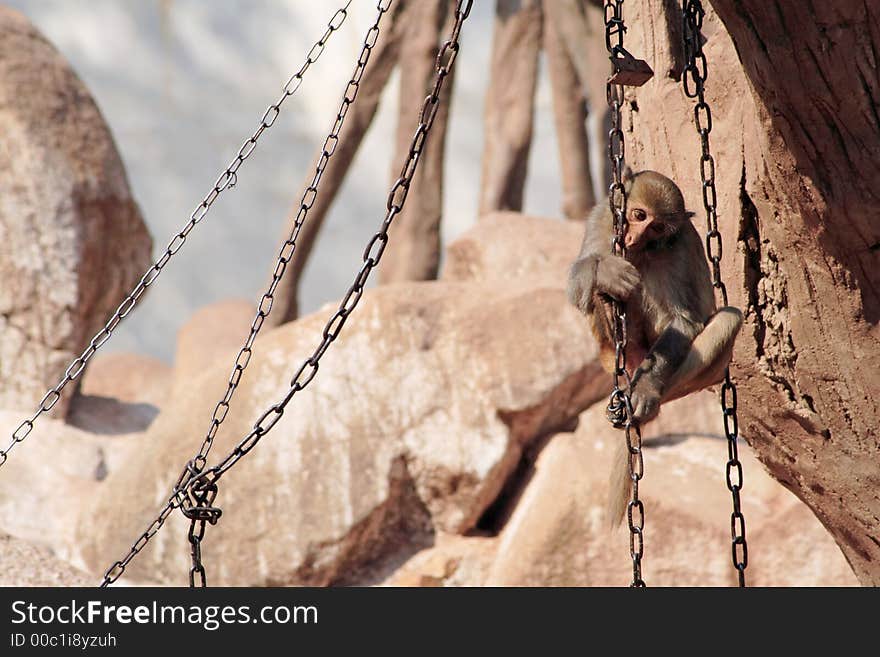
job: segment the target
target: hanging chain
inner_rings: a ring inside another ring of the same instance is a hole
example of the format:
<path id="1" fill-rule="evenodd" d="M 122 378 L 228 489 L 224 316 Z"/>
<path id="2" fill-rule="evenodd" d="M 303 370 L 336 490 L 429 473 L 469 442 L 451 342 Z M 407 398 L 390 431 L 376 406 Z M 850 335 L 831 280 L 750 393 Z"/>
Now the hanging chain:
<path id="1" fill-rule="evenodd" d="M 189 584 L 191 588 L 198 587 L 207 587 L 206 574 L 201 555 L 201 542 L 204 537 L 206 529 L 206 522 L 193 519 L 190 524 L 190 528 L 188 532 L 188 537 L 191 547 L 191 558 L 192 564 L 189 575 Z M 198 578 L 198 585 L 196 582 Z"/>
<path id="2" fill-rule="evenodd" d="M 698 99 L 694 109 L 695 125 L 700 137 L 702 152 L 700 163 L 703 202 L 707 218 L 706 248 L 712 271 L 713 286 L 720 291 L 723 307 L 728 305 L 727 289 L 721 277 L 722 239 L 718 228 L 717 205 L 717 195 L 715 183 L 715 162 L 710 150 L 710 133 L 713 125 L 710 108 L 705 99 L 704 87 L 708 72 L 707 60 L 702 49 L 701 30 L 705 13 L 700 0 L 683 0 L 683 25 L 686 65 L 683 83 L 686 96 Z M 737 392 L 728 367 L 725 371 L 720 397 L 729 457 L 726 466 L 726 484 L 732 495 L 733 507 L 731 518 L 732 562 L 738 574 L 739 587 L 746 587 L 745 572 L 748 562 L 748 555 L 744 516 L 741 510 L 741 492 L 743 485 L 743 469 L 738 457 L 737 441 L 738 437 Z"/>
<path id="3" fill-rule="evenodd" d="M 283 244 L 276 260 L 269 286 L 261 298 L 247 337 L 234 362 L 225 393 L 215 407 L 208 430 L 198 453 L 182 471 L 177 488 L 184 489 L 189 479 L 201 473 L 220 427 L 228 414 L 231 401 L 252 356 L 254 343 L 266 318 L 270 315 L 274 300 L 274 295 L 295 252 L 297 239 L 312 207 L 317 199 L 321 180 L 325 170 L 336 150 L 349 108 L 355 102 L 365 70 L 380 33 L 380 21 L 390 8 L 391 0 L 382 0 L 377 7 L 378 11 L 374 22 L 367 32 L 352 75 L 346 86 L 340 106 L 330 131 L 325 139 L 312 181 L 303 192 L 290 234 Z M 200 545 L 205 533 L 205 519 L 196 519 L 192 515 L 200 508 L 185 504 L 181 508 L 185 516 L 192 521 L 188 537 L 192 547 L 192 569 L 190 575 L 190 586 L 195 586 L 195 575 L 199 576 L 200 586 L 205 586 L 205 571 L 201 561 Z M 219 514 L 210 523 L 215 524 Z"/>
<path id="4" fill-rule="evenodd" d="M 253 135 L 245 141 L 234 158 L 215 182 L 214 186 L 192 213 L 189 220 L 170 241 L 162 254 L 150 267 L 101 329 L 94 335 L 86 349 L 70 363 L 61 380 L 43 396 L 31 418 L 23 421 L 11 435 L 11 441 L 5 450 L 0 450 L 0 468 L 6 463 L 10 451 L 30 434 L 37 419 L 52 409 L 61 398 L 62 391 L 82 374 L 88 362 L 110 337 L 117 326 L 134 308 L 144 293 L 157 278 L 171 259 L 183 246 L 189 234 L 208 213 L 214 202 L 222 192 L 235 186 L 237 179 L 237 171 L 254 150 L 261 135 L 274 124 L 286 99 L 297 91 L 308 68 L 317 61 L 331 35 L 343 25 L 352 0 L 348 0 L 331 18 L 323 35 L 311 48 L 303 65 L 286 83 L 279 99 L 268 107 Z"/>
<path id="5" fill-rule="evenodd" d="M 641 563 L 644 551 L 644 529 L 645 517 L 644 506 L 639 497 L 639 483 L 643 476 L 643 460 L 640 429 L 633 417 L 633 410 L 630 399 L 631 379 L 626 369 L 626 349 L 627 341 L 625 304 L 614 299 L 611 305 L 614 319 L 615 365 L 613 375 L 613 389 L 608 406 L 608 415 L 615 427 L 624 429 L 631 482 L 631 498 L 627 507 L 627 519 L 630 536 L 630 550 L 633 572 L 631 587 L 645 587 L 641 571 Z M 622 127 L 621 108 L 624 102 L 624 87 L 609 80 L 605 89 L 611 116 L 608 150 L 612 177 L 612 182 L 609 188 L 609 203 L 614 225 L 614 236 L 612 242 L 612 253 L 625 258 L 626 206 L 626 191 L 622 180 L 625 160 L 625 141 Z M 605 34 L 606 46 L 613 63 L 619 53 L 624 53 L 623 37 L 626 30 L 622 16 L 623 0 L 605 0 Z"/>
<path id="6" fill-rule="evenodd" d="M 303 192 L 290 234 L 283 244 L 276 260 L 270 284 L 261 298 L 247 337 L 234 361 L 225 394 L 215 406 L 208 431 L 198 452 L 182 473 L 180 484 L 185 485 L 184 478 L 188 479 L 202 471 L 220 426 L 228 414 L 230 404 L 244 372 L 250 362 L 254 343 L 266 319 L 270 314 L 273 306 L 275 293 L 295 252 L 298 237 L 312 207 L 317 199 L 320 185 L 324 172 L 336 150 L 349 108 L 355 102 L 366 67 L 379 36 L 381 20 L 390 7 L 392 0 L 384 0 L 377 5 L 378 12 L 374 22 L 367 32 L 352 75 L 345 88 L 342 101 L 330 131 L 323 144 L 322 151 L 315 168 L 313 179 Z"/>
<path id="7" fill-rule="evenodd" d="M 440 106 L 440 93 L 458 55 L 461 28 L 470 11 L 473 0 L 457 0 L 455 20 L 450 37 L 439 50 L 436 61 L 437 71 L 434 86 L 424 102 L 406 161 L 388 196 L 386 206 L 387 212 L 379 230 L 368 243 L 363 255 L 363 262 L 351 286 L 334 313 L 325 324 L 320 342 L 312 354 L 301 365 L 291 380 L 288 391 L 282 399 L 264 412 L 255 423 L 252 429 L 221 462 L 202 472 L 196 472 L 194 459 L 188 463 L 167 502 L 158 516 L 132 546 L 125 558 L 115 563 L 107 570 L 102 586 L 107 586 L 119 578 L 127 565 L 159 530 L 173 509 L 179 506 L 199 517 L 205 505 L 210 511 L 219 511 L 211 506 L 215 493 L 206 495 L 206 491 L 216 491 L 217 481 L 255 446 L 280 420 L 292 398 L 309 384 L 317 374 L 320 359 L 339 335 L 348 317 L 359 303 L 372 270 L 379 264 L 388 241 L 388 232 L 395 217 L 402 211 L 423 150 Z M 203 577 L 201 565 L 201 541 L 204 536 L 201 526 L 191 526 L 190 534 L 195 537 L 198 548 L 193 547 L 193 568 L 190 578 Z M 384 0 L 378 5 L 387 10 L 392 0 Z M 201 518 L 208 522 L 219 517 L 219 513 L 213 516 Z M 197 503 L 191 506 L 191 500 Z"/>
<path id="8" fill-rule="evenodd" d="M 193 585 L 197 576 L 203 587 L 206 577 L 201 560 L 201 543 L 205 533 L 205 522 L 215 524 L 221 512 L 205 503 L 204 496 L 210 492 L 193 490 L 187 500 L 187 486 L 192 479 L 201 473 L 220 426 L 228 414 L 231 401 L 253 354 L 253 345 L 266 319 L 271 312 L 277 288 L 295 251 L 298 236 L 316 199 L 323 174 L 338 145 L 339 135 L 350 107 L 354 102 L 371 53 L 379 37 L 381 19 L 390 8 L 391 0 L 382 0 L 378 5 L 376 19 L 367 32 L 353 73 L 345 89 L 340 107 L 330 131 L 324 142 L 312 181 L 303 193 L 290 235 L 283 244 L 277 259 L 269 287 L 261 298 L 247 337 L 235 359 L 225 393 L 215 407 L 208 431 L 196 456 L 187 462 L 175 486 L 172 496 L 158 517 L 131 548 L 126 558 L 113 564 L 105 574 L 103 585 L 109 584 L 119 577 L 127 564 L 150 540 L 173 508 L 178 507 L 191 522 L 188 538 L 192 547 L 192 567 L 189 582 Z M 198 517 L 209 506 L 211 511 L 206 518 Z M 210 500 L 217 495 L 215 486 Z"/>

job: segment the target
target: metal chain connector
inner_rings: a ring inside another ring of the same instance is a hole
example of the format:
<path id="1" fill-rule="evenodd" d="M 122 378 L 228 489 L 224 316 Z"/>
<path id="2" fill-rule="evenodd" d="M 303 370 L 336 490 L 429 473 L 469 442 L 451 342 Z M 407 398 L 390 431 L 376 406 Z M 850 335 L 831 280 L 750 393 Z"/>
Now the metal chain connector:
<path id="1" fill-rule="evenodd" d="M 255 423 L 252 429 L 218 465 L 202 471 L 205 463 L 197 457 L 187 463 L 167 503 L 160 514 L 132 547 L 124 559 L 115 563 L 108 569 L 102 586 L 107 586 L 119 578 L 127 565 L 159 530 L 167 517 L 175 507 L 186 507 L 191 499 L 198 501 L 196 489 L 216 487 L 217 481 L 255 446 L 280 420 L 293 397 L 307 386 L 317 374 L 320 360 L 331 344 L 336 340 L 348 318 L 360 301 L 371 272 L 379 263 L 389 239 L 388 232 L 395 216 L 402 211 L 413 178 L 440 105 L 440 92 L 454 65 L 459 49 L 459 38 L 464 21 L 469 15 L 473 0 L 458 0 L 451 35 L 439 50 L 436 63 L 437 71 L 433 88 L 424 101 L 408 155 L 399 177 L 389 192 L 386 205 L 387 212 L 378 232 L 369 241 L 363 255 L 363 263 L 336 311 L 326 322 L 321 339 L 314 351 L 297 370 L 284 397 L 265 411 Z M 203 526 L 191 524 L 190 532 L 193 563 L 190 577 L 192 585 L 204 581 L 204 569 L 201 565 L 201 542 L 204 536 Z M 381 0 L 378 6 L 383 13 L 390 8 L 391 0 Z"/>
<path id="2" fill-rule="evenodd" d="M 702 183 L 702 196 L 707 218 L 706 250 L 711 265 L 713 285 L 720 293 L 723 307 L 728 305 L 728 294 L 721 275 L 722 241 L 718 225 L 714 159 L 710 150 L 710 135 L 712 128 L 711 110 L 705 98 L 705 84 L 708 74 L 707 60 L 702 49 L 701 32 L 705 11 L 700 0 L 682 0 L 683 28 L 686 66 L 683 78 L 684 91 L 688 97 L 697 100 L 694 110 L 694 121 L 701 143 L 700 171 Z M 741 510 L 741 492 L 743 485 L 743 473 L 737 446 L 738 430 L 736 386 L 727 367 L 720 397 L 728 449 L 728 461 L 726 465 L 726 482 L 732 496 L 733 508 L 731 519 L 732 561 L 738 575 L 739 587 L 746 587 L 745 572 L 748 562 L 748 555 L 744 516 Z"/>
<path id="3" fill-rule="evenodd" d="M 6 463 L 10 451 L 30 434 L 37 419 L 55 406 L 67 385 L 78 378 L 91 358 L 110 338 L 114 330 L 133 309 L 146 291 L 159 276 L 172 257 L 181 249 L 190 233 L 207 214 L 213 204 L 222 192 L 235 186 L 239 168 L 254 150 L 261 135 L 272 126 L 279 115 L 284 101 L 298 89 L 307 70 L 320 56 L 331 35 L 344 23 L 352 0 L 348 0 L 331 18 L 324 33 L 311 49 L 306 60 L 295 74 L 287 82 L 280 97 L 265 111 L 255 132 L 243 143 L 235 157 L 221 174 L 210 191 L 192 213 L 188 222 L 172 237 L 163 253 L 148 269 L 105 324 L 92 338 L 87 348 L 70 363 L 62 379 L 43 396 L 35 413 L 28 419 L 22 422 L 12 434 L 11 441 L 5 450 L 0 450 L 0 468 Z"/>
<path id="4" fill-rule="evenodd" d="M 190 520 L 190 526 L 187 537 L 191 547 L 191 560 L 192 564 L 189 575 L 190 587 L 207 587 L 206 573 L 202 560 L 201 543 L 204 538 L 207 524 L 215 525 L 222 514 L 221 510 L 213 506 L 218 490 L 216 483 L 197 478 L 190 487 L 191 495 L 195 504 L 191 506 L 185 505 L 181 507 L 182 514 Z"/>
<path id="5" fill-rule="evenodd" d="M 644 506 L 639 497 L 639 483 L 643 476 L 642 440 L 638 423 L 634 420 L 631 399 L 631 378 L 626 369 L 626 305 L 615 300 L 611 304 L 614 319 L 615 365 L 613 375 L 613 389 L 606 413 L 615 427 L 624 429 L 631 482 L 631 498 L 627 507 L 627 521 L 630 534 L 630 551 L 632 562 L 632 587 L 645 587 L 641 572 L 644 550 L 644 533 L 645 515 Z M 612 254 L 625 257 L 626 209 L 626 191 L 623 181 L 625 158 L 625 142 L 620 111 L 624 103 L 624 86 L 616 82 L 618 53 L 624 52 L 623 37 L 626 30 L 622 14 L 623 0 L 605 0 L 604 6 L 607 49 L 613 66 L 613 73 L 607 82 L 606 94 L 611 116 L 608 149 L 612 178 L 608 196 L 613 222 Z"/>

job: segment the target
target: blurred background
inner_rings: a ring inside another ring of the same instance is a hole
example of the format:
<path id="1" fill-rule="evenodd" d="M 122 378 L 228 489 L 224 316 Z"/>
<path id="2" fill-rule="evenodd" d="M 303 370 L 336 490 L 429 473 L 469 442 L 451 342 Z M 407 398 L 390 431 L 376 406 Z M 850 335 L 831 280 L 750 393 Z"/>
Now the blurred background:
<path id="1" fill-rule="evenodd" d="M 24 13 L 66 57 L 92 93 L 112 130 L 129 175 L 132 191 L 152 235 L 156 255 L 185 222 L 242 144 L 254 131 L 266 107 L 277 99 L 283 85 L 301 64 L 342 0 L 318 3 L 311 0 L 228 0 L 221 3 L 202 0 L 5 0 Z M 171 360 L 177 330 L 195 309 L 218 300 L 239 297 L 257 300 L 264 286 L 315 153 L 328 131 L 367 30 L 375 16 L 376 0 L 354 0 L 348 20 L 332 37 L 319 61 L 309 70 L 299 91 L 287 101 L 277 121 L 239 172 L 238 185 L 222 195 L 130 319 L 122 324 L 105 351 L 136 351 Z M 343 294 L 358 268 L 363 248 L 381 221 L 390 178 L 398 89 L 396 72 L 373 124 L 319 237 L 299 291 L 302 315 Z M 483 135 L 483 102 L 488 83 L 494 2 L 476 2 L 463 33 L 447 144 L 443 242 L 453 239 L 476 220 Z M 534 133 L 524 205 L 525 213 L 552 216 L 560 215 L 559 170 L 547 78 L 541 53 Z"/>

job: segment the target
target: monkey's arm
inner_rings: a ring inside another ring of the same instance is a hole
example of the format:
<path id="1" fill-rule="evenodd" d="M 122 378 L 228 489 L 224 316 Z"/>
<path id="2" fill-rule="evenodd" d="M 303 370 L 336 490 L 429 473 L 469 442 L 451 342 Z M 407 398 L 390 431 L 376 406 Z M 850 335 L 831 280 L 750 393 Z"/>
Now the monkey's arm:
<path id="1" fill-rule="evenodd" d="M 610 254 L 612 232 L 611 228 L 612 222 L 607 204 L 600 203 L 591 212 L 585 223 L 584 237 L 579 256 L 570 269 L 568 281 L 568 297 L 571 303 L 588 315 L 593 313 L 596 294 L 605 294 L 620 301 L 629 299 L 642 282 L 638 271 L 632 264 L 621 258 Z"/>
<path id="2" fill-rule="evenodd" d="M 600 254 L 594 253 L 582 257 L 575 261 L 570 270 L 568 285 L 568 299 L 586 315 L 594 311 L 594 298 L 596 293 L 604 294 L 623 302 L 627 301 L 640 285 L 641 279 L 637 269 L 623 258 L 609 254 Z"/>

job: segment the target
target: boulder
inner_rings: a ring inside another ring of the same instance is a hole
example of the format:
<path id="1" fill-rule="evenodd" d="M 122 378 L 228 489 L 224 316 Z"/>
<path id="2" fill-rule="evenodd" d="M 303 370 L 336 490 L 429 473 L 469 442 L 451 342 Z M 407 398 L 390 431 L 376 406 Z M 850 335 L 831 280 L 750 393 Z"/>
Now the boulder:
<path id="1" fill-rule="evenodd" d="M 510 283 L 514 282 L 565 289 L 569 267 L 578 255 L 583 237 L 583 224 L 530 216 L 514 212 L 493 212 L 485 216 L 448 246 L 440 280 Z"/>
<path id="2" fill-rule="evenodd" d="M 227 362 L 227 369 L 231 371 L 237 355 L 249 332 L 256 313 L 253 303 L 245 300 L 234 299 L 219 302 L 202 307 L 192 315 L 178 332 L 174 366 L 174 375 L 175 385 L 186 385 L 195 377 L 223 362 Z"/>
<path id="3" fill-rule="evenodd" d="M 67 421 L 78 428 L 98 434 L 121 434 L 143 432 L 155 418 L 170 392 L 172 375 L 171 367 L 159 360 L 145 355 L 126 353 L 100 353 L 94 357 L 88 370 L 83 377 L 81 388 L 72 401 Z"/>
<path id="4" fill-rule="evenodd" d="M 360 568 L 386 560 L 400 561 L 430 543 L 434 532 L 463 533 L 473 528 L 515 471 L 524 449 L 540 437 L 557 432 L 607 391 L 608 382 L 596 362 L 596 348 L 580 315 L 568 305 L 561 290 L 500 290 L 496 287 L 434 282 L 386 286 L 367 292 L 343 331 L 321 361 L 319 375 L 293 401 L 272 431 L 221 480 L 217 503 L 224 511 L 218 527 L 209 529 L 204 551 L 210 583 L 234 585 L 330 584 L 349 581 Z M 101 570 L 126 551 L 154 515 L 187 461 L 197 451 L 217 401 L 225 389 L 229 366 L 225 359 L 177 391 L 144 437 L 151 448 L 110 476 L 97 503 L 82 514 L 78 533 L 88 565 Z M 285 395 L 292 375 L 320 342 L 329 308 L 263 335 L 210 456 L 218 461 L 247 433 L 258 415 Z M 183 518 L 177 513 L 132 567 L 136 577 L 183 581 L 189 559 Z"/>
<path id="5" fill-rule="evenodd" d="M 33 437 L 19 447 L 0 472 L 0 530 L 26 540 L 32 544 L 50 549 L 64 559 L 77 563 L 78 559 L 74 537 L 76 520 L 82 510 L 93 508 L 94 499 L 101 489 L 100 483 L 124 459 L 135 442 L 94 435 L 52 419 L 45 419 L 35 428 Z M 0 435 L 6 435 L 19 424 L 23 416 L 20 412 L 0 411 Z"/>
<path id="6" fill-rule="evenodd" d="M 94 586 L 97 582 L 94 578 L 59 559 L 48 549 L 30 544 L 24 541 L 0 532 L 0 586 L 7 587 L 73 587 Z"/>
<path id="7" fill-rule="evenodd" d="M 116 399 L 122 402 L 134 404 L 143 404 L 160 408 L 168 397 L 171 380 L 172 368 L 166 363 L 156 358 L 136 353 L 113 352 L 97 354 L 92 360 L 89 368 L 83 376 L 80 392 L 84 395 Z"/>
<path id="8" fill-rule="evenodd" d="M 18 11 L 0 7 L 0 128 L 5 146 L 0 152 L 0 325 L 0 408 L 34 408 L 47 390 L 61 379 L 71 361 L 81 352 L 149 266 L 151 240 L 130 191 L 123 165 L 109 130 L 88 91 L 64 59 Z M 58 415 L 65 413 L 71 396 L 67 393 L 56 406 Z"/>
<path id="9" fill-rule="evenodd" d="M 382 584 L 383 586 L 400 587 L 479 586 L 483 585 L 494 558 L 498 540 L 493 537 L 465 536 L 437 534 L 433 545 L 418 552 L 397 568 Z"/>
<path id="10" fill-rule="evenodd" d="M 540 454 L 531 479 L 503 531 L 486 584 L 509 586 L 622 586 L 630 583 L 632 575 L 627 524 L 610 531 L 605 514 L 610 460 L 615 440 L 622 440 L 622 433 L 611 428 L 604 416 L 604 404 L 597 404 L 582 415 L 577 432 L 557 434 Z M 707 391 L 667 404 L 657 420 L 643 430 L 645 473 L 640 489 L 646 512 L 643 576 L 649 586 L 732 586 L 737 580 L 731 561 L 730 530 L 731 499 L 723 478 L 727 452 L 717 396 Z M 744 473 L 743 510 L 746 520 L 749 559 L 747 581 L 752 586 L 854 586 L 858 582 L 831 536 L 802 502 L 767 475 L 746 444 L 739 444 Z"/>

